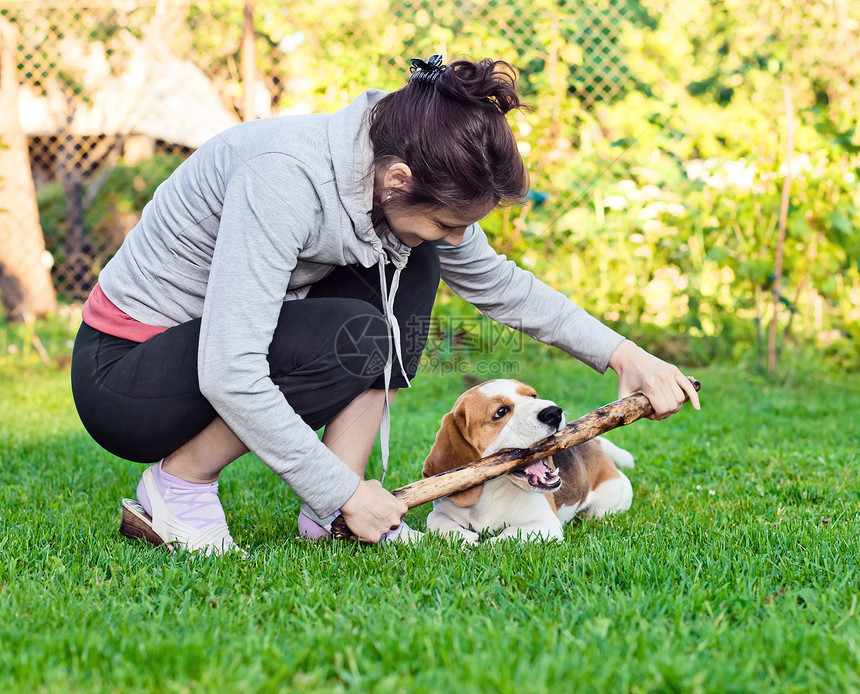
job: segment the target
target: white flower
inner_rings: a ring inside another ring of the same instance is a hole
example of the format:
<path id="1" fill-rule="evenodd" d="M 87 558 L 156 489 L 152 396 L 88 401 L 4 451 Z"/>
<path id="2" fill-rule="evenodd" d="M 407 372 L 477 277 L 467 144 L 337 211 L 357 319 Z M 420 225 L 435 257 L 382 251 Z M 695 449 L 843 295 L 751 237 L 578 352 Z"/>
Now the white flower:
<path id="1" fill-rule="evenodd" d="M 748 165 L 744 157 L 738 160 L 722 161 L 715 158 L 710 158 L 703 160 L 692 160 L 684 163 L 684 168 L 690 180 L 700 180 L 710 187 L 720 189 L 730 186 L 746 189 L 754 188 L 754 182 L 758 173 L 754 165 Z"/>
<path id="2" fill-rule="evenodd" d="M 806 154 L 801 153 L 794 156 L 791 160 L 790 165 L 790 169 L 792 177 L 800 176 L 804 172 L 808 172 L 812 171 L 812 167 L 810 157 Z M 779 171 L 780 175 L 785 177 L 789 170 L 789 166 L 785 164 L 780 166 Z"/>
<path id="3" fill-rule="evenodd" d="M 627 206 L 628 202 L 626 198 L 620 195 L 614 195 L 612 196 L 607 196 L 603 201 L 603 207 L 615 210 L 619 210 L 623 209 Z"/>
<path id="4" fill-rule="evenodd" d="M 666 204 L 661 201 L 657 201 L 648 204 L 641 209 L 639 213 L 640 218 L 645 219 L 657 219 L 666 209 Z"/>
<path id="5" fill-rule="evenodd" d="M 725 172 L 725 179 L 728 184 L 743 189 L 747 189 L 752 187 L 755 177 L 756 171 L 753 166 L 747 166 L 745 159 L 741 158 L 740 160 L 734 161 L 728 161 L 724 163 L 723 168 Z"/>
<path id="6" fill-rule="evenodd" d="M 291 34 L 283 37 L 279 43 L 278 47 L 282 52 L 287 53 L 293 52 L 306 42 L 306 37 L 301 31 L 297 30 Z"/>

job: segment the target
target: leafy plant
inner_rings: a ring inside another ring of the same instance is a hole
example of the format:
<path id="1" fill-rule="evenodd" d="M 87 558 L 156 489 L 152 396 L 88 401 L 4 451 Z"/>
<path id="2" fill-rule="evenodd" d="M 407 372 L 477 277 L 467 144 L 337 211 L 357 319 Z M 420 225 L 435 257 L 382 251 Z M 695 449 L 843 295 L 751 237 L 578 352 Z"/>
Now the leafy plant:
<path id="1" fill-rule="evenodd" d="M 681 0 L 602 0 L 596 4 L 541 0 L 525 5 L 514 0 L 327 0 L 287 3 L 258 0 L 255 5 L 256 69 L 267 84 L 274 114 L 340 109 L 364 88 L 397 89 L 406 79 L 408 58 L 442 51 L 448 58 L 493 56 L 518 66 L 522 92 L 535 109 L 511 115 L 510 120 L 533 182 L 529 204 L 496 212 L 484 224 L 496 248 L 629 335 L 691 360 L 708 360 L 715 354 L 756 360 L 772 309 L 767 295 L 773 286 L 775 230 L 783 172 L 791 166 L 793 177 L 781 291 L 780 345 L 791 348 L 840 344 L 858 333 L 856 269 L 860 260 L 860 136 L 858 132 L 860 56 L 857 7 L 847 4 Z M 222 90 L 226 101 L 241 112 L 240 42 L 243 20 L 240 4 L 226 0 L 202 0 L 173 15 L 172 49 L 196 61 Z M 98 196 L 88 217 L 92 234 L 114 238 L 127 221 L 110 219 L 139 212 L 151 184 L 135 190 L 136 174 L 129 172 L 113 193 Z M 782 88 L 790 84 L 798 125 L 793 162 L 784 161 Z M 108 12 L 95 39 L 106 42 L 117 30 L 117 17 Z M 56 217 L 55 193 L 44 191 L 47 235 Z M 838 362 L 847 368 L 860 368 L 844 348 Z"/>

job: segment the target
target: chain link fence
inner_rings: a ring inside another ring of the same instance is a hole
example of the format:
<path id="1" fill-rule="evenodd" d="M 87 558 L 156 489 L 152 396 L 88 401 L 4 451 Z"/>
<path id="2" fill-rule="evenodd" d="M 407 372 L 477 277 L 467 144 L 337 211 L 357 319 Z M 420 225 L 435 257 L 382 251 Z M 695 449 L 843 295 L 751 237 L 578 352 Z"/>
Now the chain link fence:
<path id="1" fill-rule="evenodd" d="M 68 301 L 85 299 L 101 268 L 136 221 L 153 187 L 203 141 L 242 119 L 340 108 L 366 86 L 393 89 L 404 83 L 409 58 L 440 52 L 446 56 L 491 57 L 507 60 L 521 70 L 522 87 L 528 98 L 549 92 L 557 116 L 617 99 L 630 87 L 631 74 L 620 37 L 633 14 L 624 0 L 577 1 L 541 0 L 526 4 L 513 0 L 339 0 L 228 2 L 133 1 L 19 2 L 0 0 L 0 18 L 17 28 L 18 103 L 40 205 L 41 221 L 57 293 Z"/>

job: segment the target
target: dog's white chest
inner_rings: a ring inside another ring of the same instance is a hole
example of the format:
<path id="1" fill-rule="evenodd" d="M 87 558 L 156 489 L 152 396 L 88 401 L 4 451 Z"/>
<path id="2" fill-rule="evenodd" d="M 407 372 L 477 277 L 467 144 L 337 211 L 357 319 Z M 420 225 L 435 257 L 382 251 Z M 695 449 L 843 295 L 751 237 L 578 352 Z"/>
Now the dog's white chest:
<path id="1" fill-rule="evenodd" d="M 485 531 L 493 532 L 510 526 L 531 526 L 538 525 L 546 527 L 560 526 L 560 522 L 553 512 L 545 495 L 524 492 L 505 478 L 499 478 L 485 483 L 483 493 L 473 505 L 460 507 L 445 497 L 434 502 L 434 509 L 442 513 L 463 528 L 472 530 L 479 533 Z"/>

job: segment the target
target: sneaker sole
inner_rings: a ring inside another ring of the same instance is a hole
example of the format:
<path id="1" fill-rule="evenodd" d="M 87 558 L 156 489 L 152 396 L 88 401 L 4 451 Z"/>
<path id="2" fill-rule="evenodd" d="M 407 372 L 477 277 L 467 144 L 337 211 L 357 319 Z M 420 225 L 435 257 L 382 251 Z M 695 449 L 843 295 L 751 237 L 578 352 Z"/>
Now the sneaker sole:
<path id="1" fill-rule="evenodd" d="M 120 532 L 123 536 L 133 539 L 143 539 L 150 544 L 157 547 L 162 546 L 172 549 L 172 545 L 165 542 L 163 538 L 155 532 L 152 526 L 152 519 L 136 500 L 125 498 L 122 502 L 122 518 L 120 526 Z"/>

